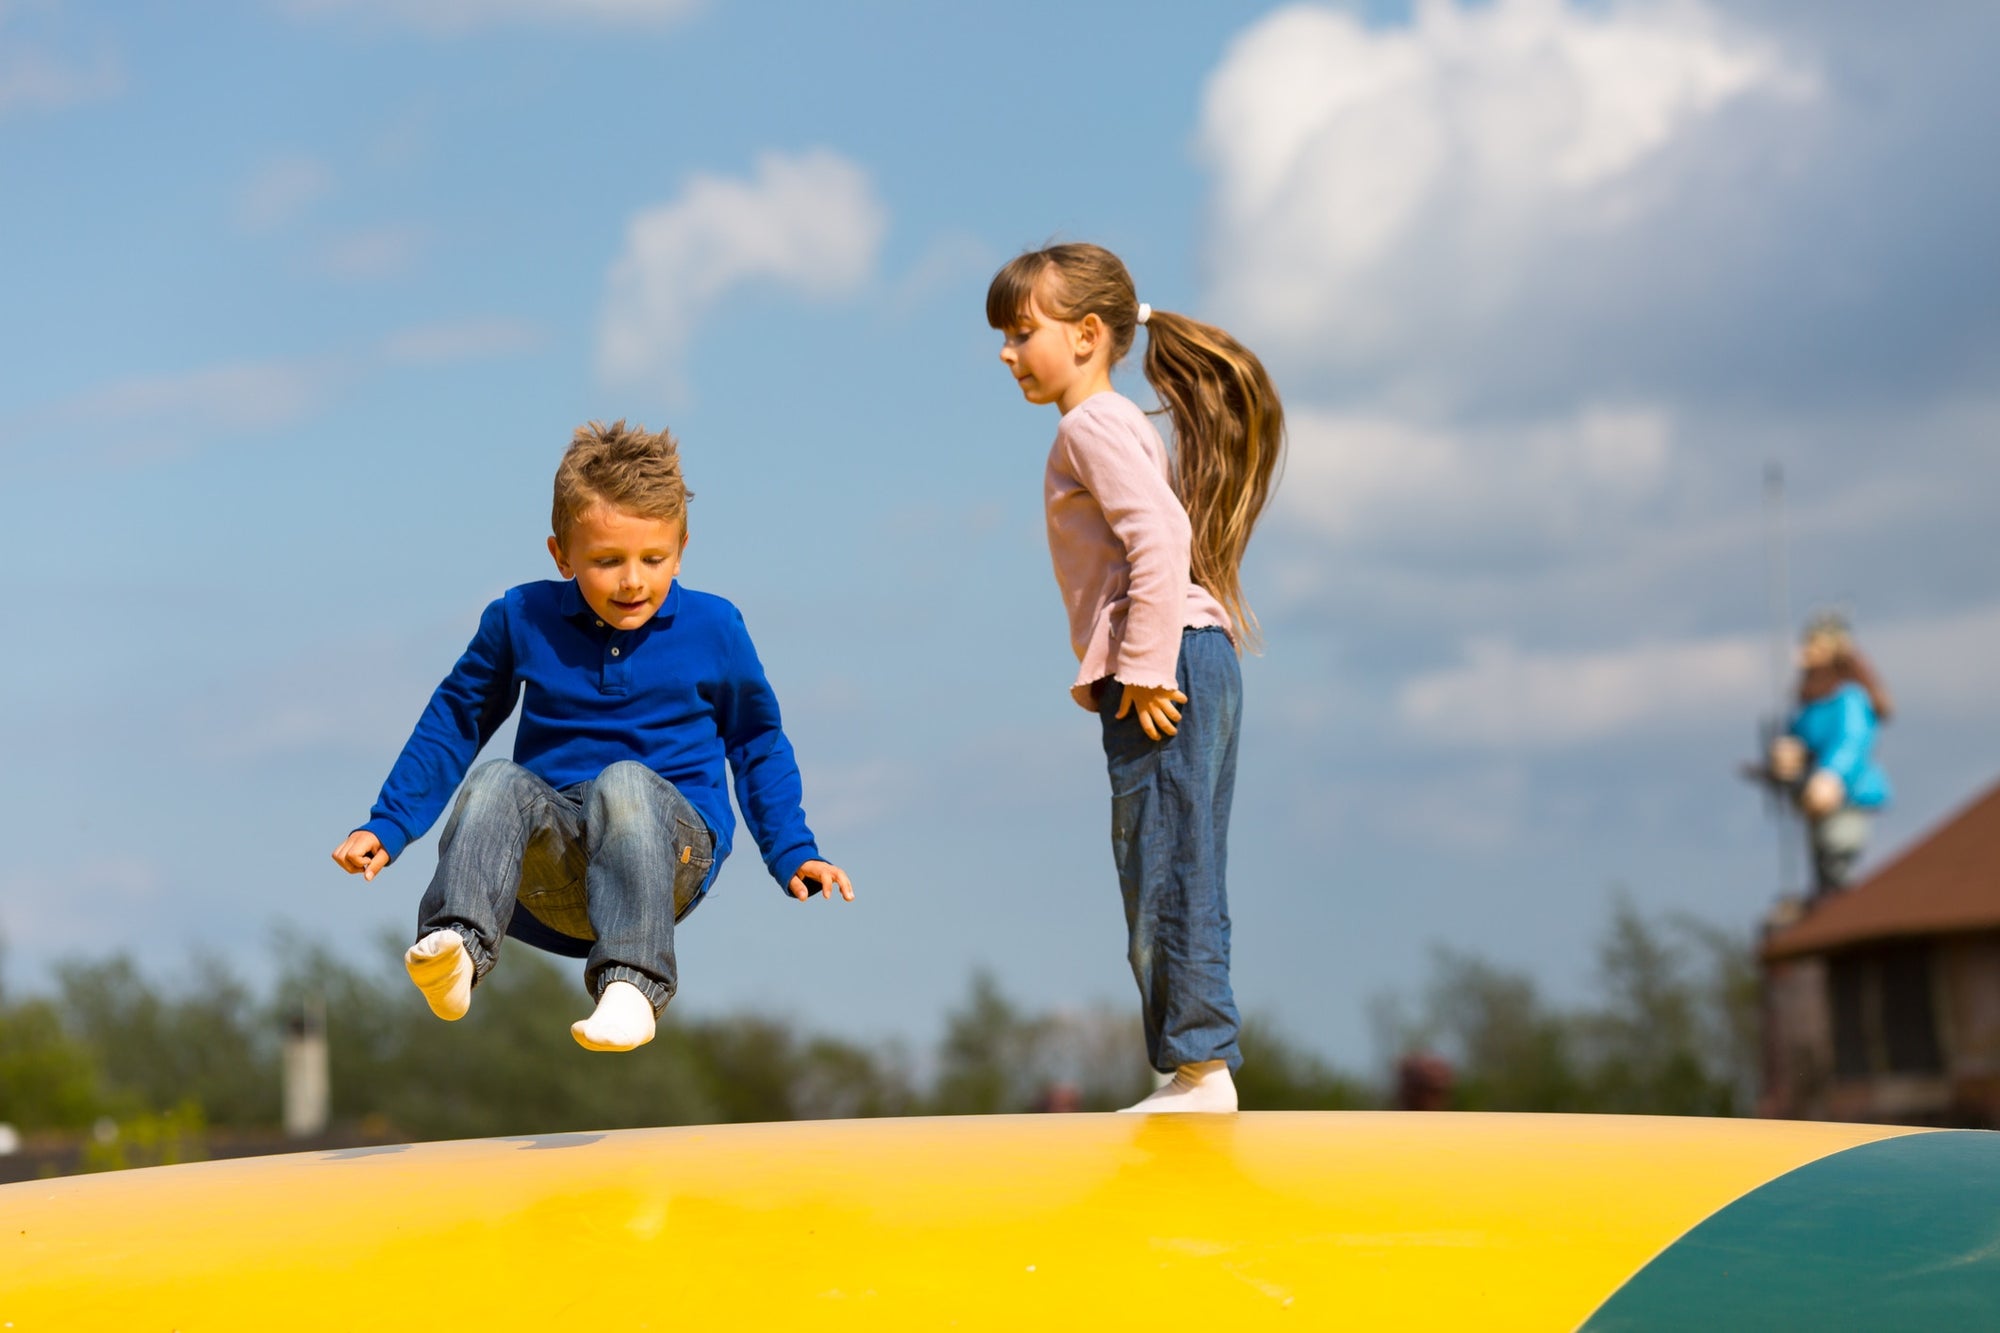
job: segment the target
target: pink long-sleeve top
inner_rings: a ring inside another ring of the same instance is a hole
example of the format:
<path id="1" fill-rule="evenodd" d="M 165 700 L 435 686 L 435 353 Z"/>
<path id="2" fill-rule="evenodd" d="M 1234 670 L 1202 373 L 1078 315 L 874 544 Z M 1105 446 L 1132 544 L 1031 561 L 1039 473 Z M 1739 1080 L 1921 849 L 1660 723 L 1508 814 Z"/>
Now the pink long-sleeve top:
<path id="1" fill-rule="evenodd" d="M 1077 685 L 1111 677 L 1130 685 L 1177 688 L 1176 669 L 1183 627 L 1217 626 L 1233 633 L 1230 617 L 1218 601 L 1190 577 L 1191 522 L 1172 486 L 1166 445 L 1150 420 L 1131 400 L 1115 392 L 1100 392 L 1062 416 L 1045 472 L 1045 507 L 1048 538 L 1055 576 L 1069 616 L 1072 646 L 1080 662 Z"/>

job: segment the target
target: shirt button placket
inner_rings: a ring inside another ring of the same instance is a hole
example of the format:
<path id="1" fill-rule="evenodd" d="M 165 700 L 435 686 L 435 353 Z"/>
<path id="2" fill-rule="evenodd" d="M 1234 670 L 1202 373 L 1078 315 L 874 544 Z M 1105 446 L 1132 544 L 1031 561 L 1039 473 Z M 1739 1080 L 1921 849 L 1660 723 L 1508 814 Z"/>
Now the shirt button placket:
<path id="1" fill-rule="evenodd" d="M 628 645 L 622 633 L 614 633 L 607 645 L 605 680 L 613 693 L 622 693 L 626 690 L 628 674 L 626 666 L 627 656 L 624 649 Z"/>

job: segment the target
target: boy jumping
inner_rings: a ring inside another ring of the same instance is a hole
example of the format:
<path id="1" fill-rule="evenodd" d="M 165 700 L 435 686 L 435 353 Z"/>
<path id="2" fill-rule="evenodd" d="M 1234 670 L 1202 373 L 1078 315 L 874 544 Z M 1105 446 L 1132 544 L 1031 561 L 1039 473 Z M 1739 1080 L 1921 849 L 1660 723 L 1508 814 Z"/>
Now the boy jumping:
<path id="1" fill-rule="evenodd" d="M 801 780 L 775 699 L 738 610 L 723 598 L 683 588 L 676 580 L 687 539 L 685 489 L 674 439 L 620 422 L 578 429 L 556 474 L 549 550 L 563 579 L 516 586 L 486 608 L 472 643 L 430 700 L 365 822 L 332 853 L 337 864 L 370 880 L 431 826 L 465 779 L 440 839 L 437 871 L 419 906 L 418 940 L 405 956 L 407 971 L 439 1018 L 455 1021 L 468 1011 L 473 986 L 493 967 L 503 935 L 586 962 L 584 978 L 596 1011 L 571 1026 L 576 1041 L 592 1050 L 630 1050 L 653 1039 L 658 1015 L 677 990 L 674 925 L 700 902 L 730 849 L 735 825 L 725 784 L 724 762 L 734 774 L 738 802 L 774 878 L 802 901 L 813 891 L 854 899 L 847 873 L 820 858 L 801 808 Z M 474 757 L 512 712 L 522 704 L 512 761 L 493 759 L 466 775 Z"/>

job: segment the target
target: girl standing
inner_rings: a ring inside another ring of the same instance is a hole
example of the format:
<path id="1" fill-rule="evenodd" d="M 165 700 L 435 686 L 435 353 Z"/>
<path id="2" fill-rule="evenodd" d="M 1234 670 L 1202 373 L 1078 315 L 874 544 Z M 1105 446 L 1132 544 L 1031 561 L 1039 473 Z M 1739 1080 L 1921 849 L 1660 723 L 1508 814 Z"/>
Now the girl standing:
<path id="1" fill-rule="evenodd" d="M 1238 575 L 1245 546 L 1270 492 L 1283 441 L 1282 407 L 1259 359 L 1219 328 L 1138 303 L 1126 266 L 1102 246 L 1066 243 L 1022 255 L 1001 269 L 988 288 L 987 319 L 1005 338 L 1000 356 L 1029 403 L 1057 405 L 1062 414 L 1045 473 L 1047 536 L 1080 667 L 1070 693 L 1081 706 L 1099 713 L 1112 788 L 1112 837 L 1150 1061 L 1171 1079 L 1130 1111 L 1235 1111 L 1239 1020 L 1229 980 L 1230 926 L 1225 888 L 1226 842 L 1241 713 L 1240 650 L 1257 636 Z M 1176 446 L 1171 456 L 1145 412 L 1112 388 L 1110 376 L 1143 325 L 1149 331 L 1144 372 L 1172 420 Z"/>

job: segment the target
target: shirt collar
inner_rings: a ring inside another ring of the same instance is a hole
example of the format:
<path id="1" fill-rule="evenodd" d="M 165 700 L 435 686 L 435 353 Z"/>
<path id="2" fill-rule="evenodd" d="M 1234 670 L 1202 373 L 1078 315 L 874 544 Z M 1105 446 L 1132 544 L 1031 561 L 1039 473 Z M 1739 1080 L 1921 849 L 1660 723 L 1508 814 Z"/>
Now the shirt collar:
<path id="1" fill-rule="evenodd" d="M 582 597 L 576 581 L 572 578 L 564 583 L 560 599 L 560 614 L 571 619 L 587 618 L 595 620 L 595 614 Z M 676 579 L 670 583 L 669 591 L 652 619 L 657 622 L 671 622 L 677 612 L 681 594 L 680 582 Z"/>

